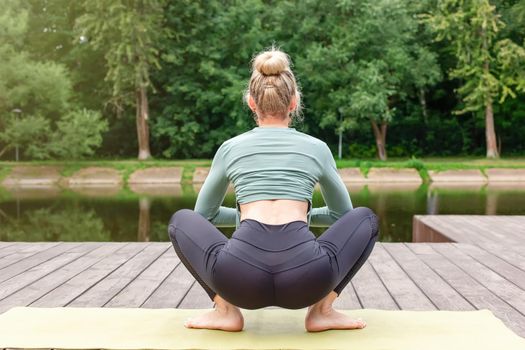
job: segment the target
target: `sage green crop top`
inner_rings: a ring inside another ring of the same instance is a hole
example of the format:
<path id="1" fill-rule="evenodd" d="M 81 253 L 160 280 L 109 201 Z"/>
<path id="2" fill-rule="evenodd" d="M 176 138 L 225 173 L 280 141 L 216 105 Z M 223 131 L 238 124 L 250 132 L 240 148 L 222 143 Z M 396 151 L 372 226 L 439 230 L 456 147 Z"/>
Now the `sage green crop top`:
<path id="1" fill-rule="evenodd" d="M 345 213 L 353 208 L 349 193 L 337 171 L 335 160 L 327 144 L 319 139 L 291 128 L 271 127 L 254 127 L 253 129 L 229 139 L 222 143 L 214 156 L 210 170 L 198 194 L 194 210 L 203 216 L 216 226 L 234 226 L 238 228 L 240 224 L 240 213 L 239 204 L 266 199 L 292 199 L 309 201 L 307 217 L 309 226 L 329 226 Z M 236 209 L 222 206 L 230 181 L 233 185 L 236 197 Z M 326 206 L 312 209 L 312 194 L 318 181 Z"/>

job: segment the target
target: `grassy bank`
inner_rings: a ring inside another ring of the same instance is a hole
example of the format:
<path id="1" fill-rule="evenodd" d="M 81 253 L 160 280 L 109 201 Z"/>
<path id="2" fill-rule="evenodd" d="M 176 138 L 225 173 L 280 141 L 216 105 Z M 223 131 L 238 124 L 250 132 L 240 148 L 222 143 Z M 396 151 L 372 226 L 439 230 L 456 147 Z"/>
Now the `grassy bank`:
<path id="1" fill-rule="evenodd" d="M 150 167 L 183 167 L 182 179 L 183 183 L 192 182 L 194 167 L 205 167 L 211 165 L 211 160 L 203 159 L 191 159 L 189 160 L 150 160 L 146 161 L 130 160 L 97 160 L 75 161 L 42 161 L 20 162 L 0 162 L 0 181 L 7 175 L 14 166 L 53 166 L 58 168 L 61 175 L 65 177 L 71 176 L 80 169 L 90 167 L 104 167 L 113 168 L 119 171 L 122 175 L 125 183 L 134 171 Z"/>
<path id="2" fill-rule="evenodd" d="M 391 159 L 387 161 L 381 161 L 373 159 L 364 159 L 360 160 L 356 159 L 336 159 L 337 168 L 359 167 L 366 176 L 370 168 L 377 167 L 408 168 L 414 168 L 418 170 L 423 178 L 428 178 L 428 170 L 437 170 L 442 171 L 456 169 L 478 169 L 482 171 L 488 168 L 525 168 L 525 157 L 517 158 L 507 158 L 496 160 L 489 160 L 485 158 L 453 157 L 448 158 L 433 158 Z M 211 165 L 211 159 L 191 159 L 187 160 L 150 160 L 146 161 L 130 160 L 100 160 L 78 161 L 47 161 L 15 162 L 0 162 L 0 181 L 7 176 L 13 167 L 17 166 L 40 165 L 55 166 L 60 169 L 60 174 L 65 177 L 70 176 L 80 169 L 87 167 L 107 167 L 116 169 L 121 173 L 125 181 L 136 170 L 148 167 L 159 167 L 178 166 L 183 168 L 182 183 L 188 183 L 192 181 L 193 173 L 195 167 L 205 167 Z"/>
<path id="3" fill-rule="evenodd" d="M 424 180 L 427 181 L 429 177 L 427 172 L 430 170 L 440 171 L 470 169 L 479 169 L 483 174 L 486 168 L 525 168 L 525 157 L 506 158 L 495 160 L 485 158 L 467 157 L 447 157 L 445 158 L 430 158 L 390 159 L 387 161 L 380 161 L 375 159 L 367 160 L 336 160 L 337 167 L 341 168 L 358 167 L 366 175 L 371 168 L 378 167 L 403 168 L 412 168 L 417 169 Z"/>

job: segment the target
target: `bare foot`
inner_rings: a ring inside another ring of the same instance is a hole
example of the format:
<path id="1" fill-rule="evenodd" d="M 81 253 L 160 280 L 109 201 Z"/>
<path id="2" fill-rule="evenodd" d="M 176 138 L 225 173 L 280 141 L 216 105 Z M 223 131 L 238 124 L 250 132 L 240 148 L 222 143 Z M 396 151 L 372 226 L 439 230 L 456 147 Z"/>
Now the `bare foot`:
<path id="1" fill-rule="evenodd" d="M 334 329 L 361 329 L 366 327 L 366 322 L 359 318 L 357 319 L 353 319 L 346 315 L 331 308 L 323 310 L 318 309 L 320 308 L 311 307 L 308 311 L 305 321 L 305 327 L 308 332 L 316 332 Z"/>
<path id="2" fill-rule="evenodd" d="M 208 329 L 221 330 L 234 332 L 241 331 L 244 325 L 244 318 L 238 307 L 235 306 L 226 302 L 216 302 L 214 310 L 198 316 L 190 318 L 185 321 L 184 326 L 188 328 L 193 328 Z"/>
<path id="3" fill-rule="evenodd" d="M 332 291 L 322 299 L 309 307 L 305 320 L 305 327 L 308 332 L 317 332 L 332 329 L 360 329 L 366 327 L 366 322 L 360 319 L 353 319 L 346 315 L 333 309 L 332 305 L 334 301 L 339 295 L 334 291 Z"/>

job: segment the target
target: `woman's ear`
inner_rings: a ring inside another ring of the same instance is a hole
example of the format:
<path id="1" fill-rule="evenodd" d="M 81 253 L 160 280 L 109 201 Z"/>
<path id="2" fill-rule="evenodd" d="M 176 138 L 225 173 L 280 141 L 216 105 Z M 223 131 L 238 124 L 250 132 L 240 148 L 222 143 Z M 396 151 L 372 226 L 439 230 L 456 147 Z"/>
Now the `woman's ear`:
<path id="1" fill-rule="evenodd" d="M 296 96 L 293 96 L 291 100 L 289 108 L 289 112 L 291 112 L 296 109 L 297 105 L 297 100 Z"/>
<path id="2" fill-rule="evenodd" d="M 256 111 L 256 105 L 254 100 L 252 96 L 250 94 L 248 97 L 248 105 L 250 109 L 254 112 Z"/>

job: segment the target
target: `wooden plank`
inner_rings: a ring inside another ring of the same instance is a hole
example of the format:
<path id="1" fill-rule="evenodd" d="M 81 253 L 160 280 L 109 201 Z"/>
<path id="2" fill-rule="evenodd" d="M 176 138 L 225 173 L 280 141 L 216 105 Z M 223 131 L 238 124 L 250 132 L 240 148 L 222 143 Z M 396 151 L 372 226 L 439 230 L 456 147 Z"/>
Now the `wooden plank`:
<path id="1" fill-rule="evenodd" d="M 423 219 L 427 225 L 431 226 L 442 234 L 448 237 L 454 242 L 463 243 L 479 244 L 484 243 L 491 244 L 495 242 L 492 235 L 487 235 L 486 231 L 480 231 L 467 228 L 468 216 L 461 215 L 459 223 L 456 221 L 453 215 L 440 215 L 438 216 L 425 216 Z"/>
<path id="2" fill-rule="evenodd" d="M 98 247 L 70 263 L 52 272 L 31 284 L 30 284 L 0 301 L 0 313 L 5 311 L 14 306 L 25 306 L 30 304 L 34 301 L 53 290 L 84 270 L 97 262 L 102 258 L 112 253 L 126 245 L 126 243 L 87 243 Z"/>
<path id="3" fill-rule="evenodd" d="M 208 295 L 199 283 L 195 281 L 181 302 L 177 307 L 179 308 L 186 309 L 209 308 L 213 308 L 213 303 Z"/>
<path id="4" fill-rule="evenodd" d="M 442 235 L 455 242 L 462 243 L 468 243 L 482 247 L 487 250 L 492 252 L 504 250 L 506 259 L 509 263 L 525 261 L 525 251 L 523 248 L 523 239 L 517 243 L 510 244 L 500 232 L 502 227 L 510 226 L 501 222 L 493 223 L 493 227 L 490 228 L 478 226 L 479 221 L 486 221 L 487 217 L 480 216 L 458 215 L 416 215 L 414 218 L 414 235 L 421 235 L 423 231 L 427 231 L 438 232 Z M 519 224 L 525 225 L 525 217 L 520 216 L 516 218 L 508 215 L 508 220 L 519 220 L 518 223 L 513 222 L 512 225 Z M 493 220 L 492 216 L 487 218 Z"/>
<path id="5" fill-rule="evenodd" d="M 101 260 L 46 294 L 42 297 L 31 304 L 31 306 L 56 307 L 60 307 L 68 305 L 68 304 L 87 290 L 98 283 L 115 270 L 124 264 L 149 245 L 149 243 L 137 242 L 133 242 L 124 245 L 124 247 Z"/>
<path id="6" fill-rule="evenodd" d="M 500 238 L 505 241 L 501 242 L 503 243 L 507 242 L 511 244 L 515 243 L 522 244 L 525 237 L 525 229 L 521 225 L 525 224 L 525 219 L 523 218 L 519 219 L 520 223 L 513 221 L 520 218 L 514 218 L 511 216 L 500 216 L 492 215 L 490 216 L 476 216 L 473 222 L 475 225 L 480 226 L 484 228 L 490 232 L 497 228 L 496 232 L 501 233 Z"/>
<path id="7" fill-rule="evenodd" d="M 55 242 L 54 244 L 45 243 L 19 244 L 12 246 L 12 251 L 6 254 L 0 258 L 0 270 L 33 255 L 50 248 L 59 244 L 59 242 Z"/>
<path id="8" fill-rule="evenodd" d="M 3 255 L 3 251 L 8 247 L 13 246 L 19 243 L 20 242 L 18 242 L 0 241 L 0 257 L 4 256 Z"/>
<path id="9" fill-rule="evenodd" d="M 24 270 L 24 272 L 16 275 L 0 283 L 0 300 L 8 296 L 34 282 L 65 265 L 73 261 L 86 254 L 97 247 L 97 243 L 86 243 L 75 245 L 70 249 L 43 262 L 36 266 L 31 267 L 29 270 Z M 62 245 L 57 246 L 61 247 Z"/>
<path id="10" fill-rule="evenodd" d="M 182 300 L 186 295 L 193 284 L 195 280 L 191 274 L 181 262 L 179 262 L 176 267 L 162 283 L 148 298 L 140 307 L 151 308 L 175 308 L 181 304 Z"/>
<path id="11" fill-rule="evenodd" d="M 68 306 L 77 306 L 102 307 L 131 282 L 145 269 L 169 248 L 168 243 L 149 243 L 147 247 L 131 258 L 101 281 L 72 301 Z"/>
<path id="12" fill-rule="evenodd" d="M 39 246 L 42 251 L 50 248 L 56 245 L 60 244 L 60 242 L 41 242 L 37 243 L 29 242 L 16 242 L 0 250 L 0 258 L 2 258 L 15 254 L 19 252 L 23 252 L 27 250 L 34 250 L 38 248 L 33 246 Z"/>
<path id="13" fill-rule="evenodd" d="M 511 240 L 507 238 L 504 234 L 500 234 L 502 228 L 497 226 L 490 228 L 480 226 L 473 224 L 474 226 L 472 230 L 477 231 L 490 237 L 490 239 L 476 244 L 480 246 L 485 247 L 489 250 L 497 248 L 503 248 L 517 256 L 519 256 L 521 260 L 525 259 L 525 251 L 523 248 L 525 237 L 520 240 Z"/>
<path id="14" fill-rule="evenodd" d="M 469 303 L 455 290 L 449 285 L 437 274 L 414 254 L 407 246 L 415 243 L 404 244 L 396 243 L 382 243 L 383 246 L 410 277 L 414 282 L 434 304 L 439 310 L 472 310 L 475 308 Z"/>
<path id="15" fill-rule="evenodd" d="M 436 308 L 429 299 L 417 286 L 392 258 L 381 244 L 376 244 L 372 253 L 368 259 L 376 271 L 378 275 L 400 308 L 406 310 L 435 310 Z"/>
<path id="16" fill-rule="evenodd" d="M 5 241 L 0 241 L 0 249 L 2 249 L 10 245 L 15 244 L 15 242 Z"/>
<path id="17" fill-rule="evenodd" d="M 506 263 L 515 267 L 525 272 L 525 258 L 520 255 L 513 252 L 504 247 L 499 246 L 489 247 L 485 246 L 479 246 L 480 249 L 495 255 L 506 262 Z"/>
<path id="18" fill-rule="evenodd" d="M 352 282 L 363 308 L 370 308 L 392 310 L 398 310 L 399 307 L 390 294 L 371 265 L 369 261 L 366 261 L 353 278 Z"/>
<path id="19" fill-rule="evenodd" d="M 129 284 L 110 300 L 104 307 L 140 307 L 159 286 L 174 269 L 180 261 L 173 249 L 168 249 Z"/>
<path id="20" fill-rule="evenodd" d="M 333 307 L 339 309 L 361 309 L 362 306 L 356 293 L 355 288 L 351 280 L 347 285 L 341 292 L 338 298 L 334 301 Z"/>
<path id="21" fill-rule="evenodd" d="M 466 242 L 474 244 L 489 243 L 500 245 L 513 248 L 517 245 L 521 246 L 525 237 L 525 216 L 491 216 L 469 215 L 440 215 L 436 216 L 418 216 L 419 219 L 423 220 L 426 224 L 436 228 L 457 242 Z M 522 254 L 522 250 L 518 248 L 517 252 Z"/>
<path id="22" fill-rule="evenodd" d="M 479 247 L 468 244 L 455 244 L 456 247 L 464 253 L 469 255 L 477 261 L 518 286 L 525 291 L 525 270 L 515 266 L 502 259 L 504 254 L 499 254 L 496 252 L 489 252 Z"/>
<path id="23" fill-rule="evenodd" d="M 434 245 L 431 247 L 448 259 L 493 293 L 498 296 L 525 316 L 525 291 L 514 284 L 488 268 L 477 261 L 470 256 L 465 254 L 450 243 Z"/>
<path id="24" fill-rule="evenodd" d="M 480 235 L 485 235 L 487 243 L 491 242 L 495 244 L 509 248 L 519 253 L 523 253 L 523 239 L 525 239 L 525 234 L 521 238 L 514 235 L 508 235 L 502 230 L 507 226 L 505 223 L 493 224 L 492 225 L 485 219 L 490 219 L 490 217 L 483 219 L 479 217 L 473 217 L 462 220 L 459 218 L 451 218 L 451 225 L 465 225 L 464 230 L 473 237 L 474 242 L 476 242 L 476 237 Z"/>
<path id="25" fill-rule="evenodd" d="M 23 272 L 41 264 L 67 251 L 79 246 L 81 243 L 60 243 L 49 248 L 36 254 L 26 258 L 14 264 L 12 264 L 4 268 L 0 269 L 0 282 L 5 281 Z"/>
<path id="26" fill-rule="evenodd" d="M 477 309 L 489 309 L 511 329 L 520 335 L 525 336 L 525 318 L 519 312 L 495 295 L 484 286 L 432 248 L 432 245 L 439 244 L 449 244 L 447 243 L 421 243 L 419 244 L 407 245 L 414 253 L 446 281 L 450 286 L 456 290 L 470 303 Z"/>

